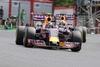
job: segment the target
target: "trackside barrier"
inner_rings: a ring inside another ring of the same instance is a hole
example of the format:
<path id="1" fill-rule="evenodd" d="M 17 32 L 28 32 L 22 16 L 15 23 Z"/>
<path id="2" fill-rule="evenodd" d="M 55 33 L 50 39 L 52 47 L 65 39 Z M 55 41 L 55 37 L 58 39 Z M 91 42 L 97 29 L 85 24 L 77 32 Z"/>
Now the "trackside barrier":
<path id="1" fill-rule="evenodd" d="M 87 34 L 100 34 L 100 27 L 94 27 L 92 28 L 87 28 Z"/>

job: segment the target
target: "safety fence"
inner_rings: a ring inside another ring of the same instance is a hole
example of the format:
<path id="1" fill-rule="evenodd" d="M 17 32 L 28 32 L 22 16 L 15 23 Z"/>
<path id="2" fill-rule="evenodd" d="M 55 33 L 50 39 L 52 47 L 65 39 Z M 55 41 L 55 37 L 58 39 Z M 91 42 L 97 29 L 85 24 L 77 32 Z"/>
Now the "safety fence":
<path id="1" fill-rule="evenodd" d="M 87 28 L 87 34 L 100 34 L 100 27 L 94 27 L 92 28 Z"/>

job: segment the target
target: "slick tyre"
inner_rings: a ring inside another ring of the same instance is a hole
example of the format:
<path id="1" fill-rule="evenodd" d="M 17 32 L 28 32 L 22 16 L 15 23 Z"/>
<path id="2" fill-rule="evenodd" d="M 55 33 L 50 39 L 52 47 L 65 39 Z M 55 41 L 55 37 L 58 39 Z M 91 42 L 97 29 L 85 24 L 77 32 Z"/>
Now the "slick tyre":
<path id="1" fill-rule="evenodd" d="M 78 27 L 77 26 L 76 31 L 80 31 L 80 32 L 82 36 L 82 44 L 83 42 L 83 36 L 84 38 L 83 32 L 83 28 L 82 27 Z"/>
<path id="2" fill-rule="evenodd" d="M 16 45 L 23 45 L 23 39 L 25 26 L 19 26 L 16 31 Z"/>
<path id="3" fill-rule="evenodd" d="M 72 34 L 72 41 L 75 42 L 79 42 L 78 46 L 76 47 L 71 49 L 71 51 L 76 52 L 80 51 L 81 50 L 82 40 L 82 36 L 80 32 L 78 31 L 73 31 Z"/>
<path id="4" fill-rule="evenodd" d="M 35 28 L 33 27 L 27 27 L 25 30 L 25 34 L 23 40 L 23 45 L 26 47 L 33 47 L 33 45 L 32 44 L 28 44 L 28 39 L 30 39 L 34 40 L 36 32 Z"/>
<path id="5" fill-rule="evenodd" d="M 86 37 L 87 31 L 86 27 L 82 27 L 83 33 L 83 43 L 87 42 L 86 41 Z"/>

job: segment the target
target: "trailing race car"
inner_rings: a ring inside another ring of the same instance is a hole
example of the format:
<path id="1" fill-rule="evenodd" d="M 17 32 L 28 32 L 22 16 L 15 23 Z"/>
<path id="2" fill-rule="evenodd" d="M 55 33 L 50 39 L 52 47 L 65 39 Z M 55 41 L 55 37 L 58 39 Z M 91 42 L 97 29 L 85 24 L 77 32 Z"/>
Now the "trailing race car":
<path id="1" fill-rule="evenodd" d="M 71 49 L 71 51 L 77 52 L 81 50 L 82 44 L 82 36 L 80 32 L 75 30 L 76 31 L 72 31 L 71 34 L 66 34 L 69 32 L 65 30 L 61 31 L 57 28 L 55 28 L 55 26 L 51 23 L 53 22 L 50 22 L 46 24 L 44 29 L 44 27 L 37 27 L 39 28 L 32 27 L 28 27 L 20 26 L 17 28 L 16 35 L 16 44 L 19 45 L 24 45 L 26 47 L 31 47 L 35 46 L 44 47 L 61 48 L 64 48 Z M 40 26 L 42 26 L 41 23 Z M 49 24 L 51 25 L 48 25 Z"/>
<path id="2" fill-rule="evenodd" d="M 87 28 L 83 26 L 77 27 L 78 26 L 73 26 L 73 25 L 66 22 L 67 18 L 70 18 L 65 14 L 58 14 L 55 16 L 57 21 L 58 20 L 59 20 L 64 23 L 67 27 L 70 27 L 68 28 L 72 31 L 77 30 L 81 32 L 82 36 L 82 42 L 85 43 L 86 41 Z M 59 22 L 58 21 L 55 23 L 59 24 Z M 63 26 L 64 26 L 64 25 L 63 24 Z"/>

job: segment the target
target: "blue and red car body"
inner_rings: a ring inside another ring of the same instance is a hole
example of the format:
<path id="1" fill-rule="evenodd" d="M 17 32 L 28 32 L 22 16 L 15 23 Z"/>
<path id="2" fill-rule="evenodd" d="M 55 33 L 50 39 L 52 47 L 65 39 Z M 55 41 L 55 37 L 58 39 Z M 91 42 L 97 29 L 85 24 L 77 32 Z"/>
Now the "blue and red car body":
<path id="1" fill-rule="evenodd" d="M 34 34 L 36 35 L 35 38 L 36 39 L 32 39 L 28 38 L 27 41 L 28 39 L 28 46 L 32 46 L 30 45 L 37 46 L 41 47 L 39 46 L 44 47 L 53 47 L 66 48 L 71 48 L 69 49 L 77 47 L 79 43 L 80 42 L 73 42 L 66 40 L 68 39 L 63 39 L 66 37 L 62 36 L 65 34 L 60 35 L 62 34 L 59 34 L 59 30 L 56 28 L 52 29 L 40 29 L 40 32 L 38 33 Z M 37 34 L 39 34 L 40 33 L 40 37 L 39 35 L 37 37 Z"/>
<path id="2" fill-rule="evenodd" d="M 48 28 L 44 27 L 40 28 L 32 27 L 26 27 L 23 32 L 25 32 L 24 36 L 22 38 L 24 39 L 20 41 L 17 39 L 19 35 L 19 40 L 20 38 L 19 34 L 17 34 L 16 43 L 17 44 L 18 44 L 22 41 L 25 41 L 23 42 L 24 44 L 23 45 L 28 47 L 29 46 L 47 47 L 54 47 L 65 48 L 73 50 L 71 51 L 76 51 L 76 52 L 81 50 L 81 45 L 82 43 L 81 38 L 81 34 L 78 30 L 78 34 L 80 35 L 77 35 L 77 32 L 74 36 L 73 32 L 70 32 L 69 28 L 62 28 L 62 29 L 54 27 L 55 28 Z M 39 16 L 35 17 L 37 16 L 36 15 L 32 18 L 35 18 L 34 21 L 36 20 L 36 21 L 40 20 L 39 21 L 41 21 L 40 19 L 42 19 L 43 22 L 44 21 L 45 24 L 45 17 L 39 18 Z M 17 29 L 17 33 L 20 33 L 22 30 L 20 27 Z M 76 32 L 75 30 L 74 34 Z M 18 30 L 21 29 L 20 31 Z M 37 18 L 38 17 L 38 19 Z"/>

